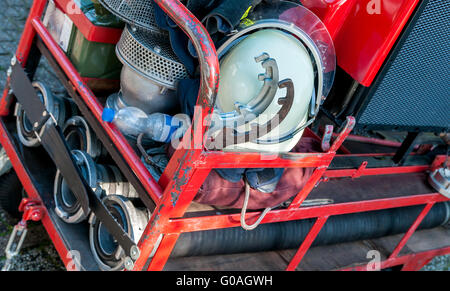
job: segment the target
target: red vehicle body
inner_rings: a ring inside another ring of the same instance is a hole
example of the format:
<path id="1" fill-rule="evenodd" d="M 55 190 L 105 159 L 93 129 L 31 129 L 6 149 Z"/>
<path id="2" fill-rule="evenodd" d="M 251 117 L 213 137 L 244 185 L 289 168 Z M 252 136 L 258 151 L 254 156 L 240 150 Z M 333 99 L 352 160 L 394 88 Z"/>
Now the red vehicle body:
<path id="1" fill-rule="evenodd" d="M 316 237 L 330 216 L 414 205 L 424 205 L 423 210 L 391 252 L 381 263 L 381 268 L 403 265 L 403 270 L 418 270 L 436 256 L 450 253 L 450 244 L 425 251 L 400 254 L 433 204 L 449 200 L 437 192 L 423 193 L 407 193 L 390 197 L 382 195 L 378 198 L 344 202 L 323 206 L 299 207 L 314 188 L 334 178 L 356 178 L 373 175 L 383 182 L 383 175 L 396 175 L 418 173 L 424 174 L 439 167 L 445 161 L 446 156 L 437 156 L 433 163 L 426 165 L 386 167 L 370 167 L 369 159 L 379 155 L 375 153 L 353 154 L 342 145 L 354 127 L 355 119 L 351 117 L 347 118 L 346 126 L 335 138 L 328 152 L 313 154 L 283 154 L 268 160 L 255 153 L 237 153 L 211 152 L 204 150 L 201 141 L 208 124 L 198 119 L 212 110 L 211 102 L 217 93 L 219 82 L 219 65 L 214 45 L 202 24 L 178 0 L 154 0 L 159 6 L 178 24 L 191 39 L 199 55 L 202 75 L 198 103 L 203 109 L 195 115 L 192 130 L 192 138 L 185 138 L 183 143 L 191 143 L 191 147 L 180 148 L 174 154 L 159 183 L 155 182 L 135 152 L 115 126 L 102 121 L 101 116 L 103 108 L 97 97 L 87 86 L 43 25 L 41 19 L 47 0 L 34 0 L 16 55 L 19 62 L 25 67 L 34 39 L 39 36 L 82 99 L 144 187 L 155 206 L 152 210 L 152 217 L 138 245 L 141 253 L 140 257 L 135 263 L 134 270 L 163 270 L 181 233 L 240 226 L 239 214 L 227 214 L 185 217 L 186 212 L 198 190 L 213 168 L 309 167 L 315 168 L 313 175 L 288 208 L 271 211 L 263 220 L 262 224 L 310 218 L 317 218 L 316 222 L 285 269 L 296 270 Z M 318 15 L 328 28 L 335 43 L 338 65 L 363 86 L 370 86 L 419 1 L 415 0 L 388 1 L 328 0 L 306 0 L 301 3 Z M 0 141 L 7 153 L 29 197 L 40 200 L 42 196 L 35 184 L 31 175 L 11 138 L 4 121 L 11 111 L 12 100 L 7 86 L 0 103 Z M 69 15 L 88 40 L 116 43 L 121 32 L 116 29 L 95 29 L 81 15 Z M 63 261 L 67 266 L 71 262 L 69 242 L 56 226 L 54 220 L 48 215 L 44 215 L 42 221 Z M 336 156 L 345 158 L 358 157 L 363 161 L 360 166 L 350 169 L 330 169 L 330 165 Z M 367 263 L 340 268 L 350 270 L 365 270 Z M 246 218 L 248 223 L 252 223 L 261 212 L 249 212 Z M 71 0 L 55 0 L 63 10 Z M 308 129 L 306 135 L 321 139 Z M 376 14 L 377 4 L 383 5 L 382 11 Z M 374 9 L 373 14 L 368 14 L 366 9 Z"/>
<path id="2" fill-rule="evenodd" d="M 420 1 L 409 0 L 399 1 L 362 1 L 352 0 L 330 1 L 322 0 L 320 1 L 309 0 L 301 2 L 307 7 L 318 15 L 326 25 L 330 32 L 334 40 L 339 66 L 361 84 L 367 87 L 371 85 L 374 79 L 417 5 Z"/>

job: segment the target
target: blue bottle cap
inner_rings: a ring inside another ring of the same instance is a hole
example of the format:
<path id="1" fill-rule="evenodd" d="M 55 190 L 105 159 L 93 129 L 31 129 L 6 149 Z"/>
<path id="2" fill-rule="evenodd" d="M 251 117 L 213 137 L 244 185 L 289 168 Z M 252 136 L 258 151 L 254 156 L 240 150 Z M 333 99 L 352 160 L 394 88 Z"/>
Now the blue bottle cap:
<path id="1" fill-rule="evenodd" d="M 102 115 L 102 119 L 103 121 L 111 123 L 114 119 L 116 114 L 115 110 L 109 108 L 105 108 Z"/>

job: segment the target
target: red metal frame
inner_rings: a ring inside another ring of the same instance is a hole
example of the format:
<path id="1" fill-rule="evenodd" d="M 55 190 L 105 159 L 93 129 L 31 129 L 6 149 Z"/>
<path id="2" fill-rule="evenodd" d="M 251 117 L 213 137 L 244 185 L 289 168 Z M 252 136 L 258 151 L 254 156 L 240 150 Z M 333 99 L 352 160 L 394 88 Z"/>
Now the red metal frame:
<path id="1" fill-rule="evenodd" d="M 320 216 L 322 217 L 318 217 L 315 223 L 312 227 L 310 231 L 305 238 L 297 252 L 289 264 L 286 270 L 289 271 L 295 271 L 300 262 L 312 244 L 322 228 L 325 224 L 329 217 L 330 216 Z"/>
<path id="2" fill-rule="evenodd" d="M 35 0 L 25 27 L 16 55 L 18 60 L 24 65 L 36 34 L 41 38 L 94 115 L 103 126 L 105 131 L 131 167 L 156 205 L 151 218 L 138 245 L 142 254 L 135 264 L 135 270 L 141 270 L 145 268 L 151 254 L 154 254 L 148 265 L 147 270 L 159 270 L 163 269 L 178 238 L 181 233 L 240 226 L 240 214 L 232 214 L 183 218 L 184 214 L 211 170 L 215 168 L 312 167 L 315 171 L 306 185 L 297 195 L 287 209 L 271 210 L 260 223 L 270 223 L 311 218 L 318 219 L 288 266 L 286 270 L 295 270 L 317 235 L 330 216 L 414 205 L 425 205 L 424 209 L 399 243 L 390 257 L 381 263 L 382 268 L 403 264 L 405 269 L 417 269 L 437 255 L 450 253 L 450 247 L 404 256 L 398 255 L 434 203 L 448 201 L 445 197 L 437 193 L 433 193 L 327 205 L 314 207 L 300 207 L 315 186 L 326 179 L 340 177 L 351 177 L 355 178 L 366 175 L 377 175 L 422 172 L 438 167 L 446 157 L 439 157 L 429 166 L 374 168 L 366 168 L 364 164 L 357 169 L 347 170 L 329 170 L 330 163 L 354 127 L 354 118 L 348 118 L 346 126 L 334 141 L 328 152 L 309 154 L 282 154 L 267 156 L 255 153 L 239 153 L 211 152 L 204 150 L 202 138 L 208 126 L 204 118 L 211 110 L 217 92 L 219 76 L 219 65 L 214 45 L 202 24 L 177 0 L 159 0 L 155 1 L 186 33 L 192 40 L 198 53 L 201 64 L 202 81 L 191 133 L 186 136 L 173 156 L 159 183 L 155 182 L 139 158 L 115 126 L 102 122 L 101 115 L 103 108 L 93 93 L 86 85 L 73 66 L 42 24 L 41 17 L 47 0 Z M 42 199 L 11 141 L 3 121 L 0 121 L 0 141 L 10 158 L 13 166 L 31 199 Z M 67 257 L 68 250 L 59 234 L 47 215 L 43 215 L 43 223 L 61 257 L 66 265 L 71 262 Z M 0 102 L 0 116 L 7 116 L 11 100 L 7 100 L 9 90 L 7 86 Z M 249 224 L 260 216 L 260 212 L 247 212 L 246 220 Z M 359 266 L 351 269 L 363 270 L 365 266 Z M 342 22 L 338 25 L 343 27 L 347 24 Z M 328 15 L 329 21 L 333 19 L 332 15 Z"/>
<path id="3" fill-rule="evenodd" d="M 441 249 L 433 250 L 411 254 L 385 260 L 380 263 L 380 269 L 384 269 L 393 267 L 398 266 L 403 266 L 401 270 L 404 271 L 417 271 L 421 269 L 436 256 L 440 256 L 445 255 L 450 253 L 450 247 L 446 247 Z M 343 271 L 366 271 L 369 267 L 366 265 L 357 266 L 348 268 L 341 269 Z"/>
<path id="4" fill-rule="evenodd" d="M 383 167 L 385 168 L 367 168 L 363 165 L 367 165 L 367 161 L 364 161 L 358 169 L 327 170 L 323 176 L 324 179 L 335 178 L 348 177 L 357 178 L 362 176 L 379 175 L 405 174 L 410 173 L 418 173 L 423 172 L 432 171 L 436 170 L 439 166 L 443 164 L 446 159 L 446 156 L 437 156 L 435 160 L 431 165 L 413 166 Z M 358 155 L 360 158 L 365 156 L 370 157 L 374 155 Z M 386 156 L 385 153 L 381 155 Z"/>

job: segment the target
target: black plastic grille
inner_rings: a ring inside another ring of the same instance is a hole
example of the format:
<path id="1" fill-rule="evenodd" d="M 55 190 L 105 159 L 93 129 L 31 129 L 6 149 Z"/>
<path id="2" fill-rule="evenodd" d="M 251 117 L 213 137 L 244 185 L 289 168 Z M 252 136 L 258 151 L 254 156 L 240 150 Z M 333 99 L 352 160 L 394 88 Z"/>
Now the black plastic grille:
<path id="1" fill-rule="evenodd" d="M 420 131 L 442 129 L 447 130 L 450 126 L 450 96 L 449 92 L 450 78 L 450 61 L 449 57 L 450 49 L 450 1 L 434 0 L 426 2 L 422 12 L 407 34 L 404 43 L 400 43 L 399 51 L 386 71 L 382 73 L 382 79 L 375 86 L 371 94 L 372 96 L 364 109 L 359 115 L 359 125 L 369 128 L 386 128 L 407 129 L 411 131 Z"/>

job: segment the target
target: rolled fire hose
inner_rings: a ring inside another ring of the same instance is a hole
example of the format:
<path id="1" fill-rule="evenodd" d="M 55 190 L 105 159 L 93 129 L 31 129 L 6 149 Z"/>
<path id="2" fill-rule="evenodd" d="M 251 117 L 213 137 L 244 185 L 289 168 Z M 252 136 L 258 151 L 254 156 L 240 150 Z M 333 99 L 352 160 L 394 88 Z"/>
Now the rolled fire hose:
<path id="1" fill-rule="evenodd" d="M 170 257 L 204 256 L 213 255 L 258 252 L 298 248 L 315 222 L 314 218 L 301 220 L 278 223 L 262 224 L 252 231 L 247 231 L 239 227 L 181 234 L 179 239 Z M 367 239 L 372 239 L 406 232 L 423 209 L 423 205 L 407 207 L 335 216 L 330 217 L 314 241 L 313 246 L 321 246 Z M 435 204 L 417 229 L 428 229 L 447 224 L 450 220 L 450 202 Z"/>
<path id="2" fill-rule="evenodd" d="M 137 198 L 138 195 L 136 191 L 126 180 L 117 167 L 106 165 L 96 165 L 91 157 L 87 153 L 77 150 L 73 150 L 72 154 L 83 176 L 88 184 L 99 196 L 119 194 L 129 198 Z M 79 223 L 87 219 L 90 213 L 85 213 L 76 199 L 74 195 L 70 190 L 67 185 L 59 170 L 56 174 L 54 185 L 54 197 L 56 214 L 63 220 L 68 223 L 74 224 Z"/>
<path id="3" fill-rule="evenodd" d="M 51 115 L 55 122 L 59 125 L 63 124 L 65 120 L 66 116 L 66 108 L 65 99 L 54 96 L 48 87 L 44 84 L 40 82 L 34 82 L 33 85 L 38 95 L 43 102 L 47 110 Z M 18 102 L 15 109 L 16 123 L 17 131 L 19 139 L 25 146 L 30 147 L 38 147 L 40 144 L 39 138 L 37 134 L 41 134 L 45 129 L 45 125 L 39 133 L 34 133 L 33 126 L 28 119 L 21 105 Z M 52 122 L 50 119 L 48 122 Z"/>
<path id="4" fill-rule="evenodd" d="M 67 120 L 63 129 L 63 133 L 70 150 L 79 150 L 85 152 L 91 156 L 94 160 L 101 156 L 105 156 L 106 152 L 101 143 L 84 118 L 80 116 L 74 116 Z"/>

